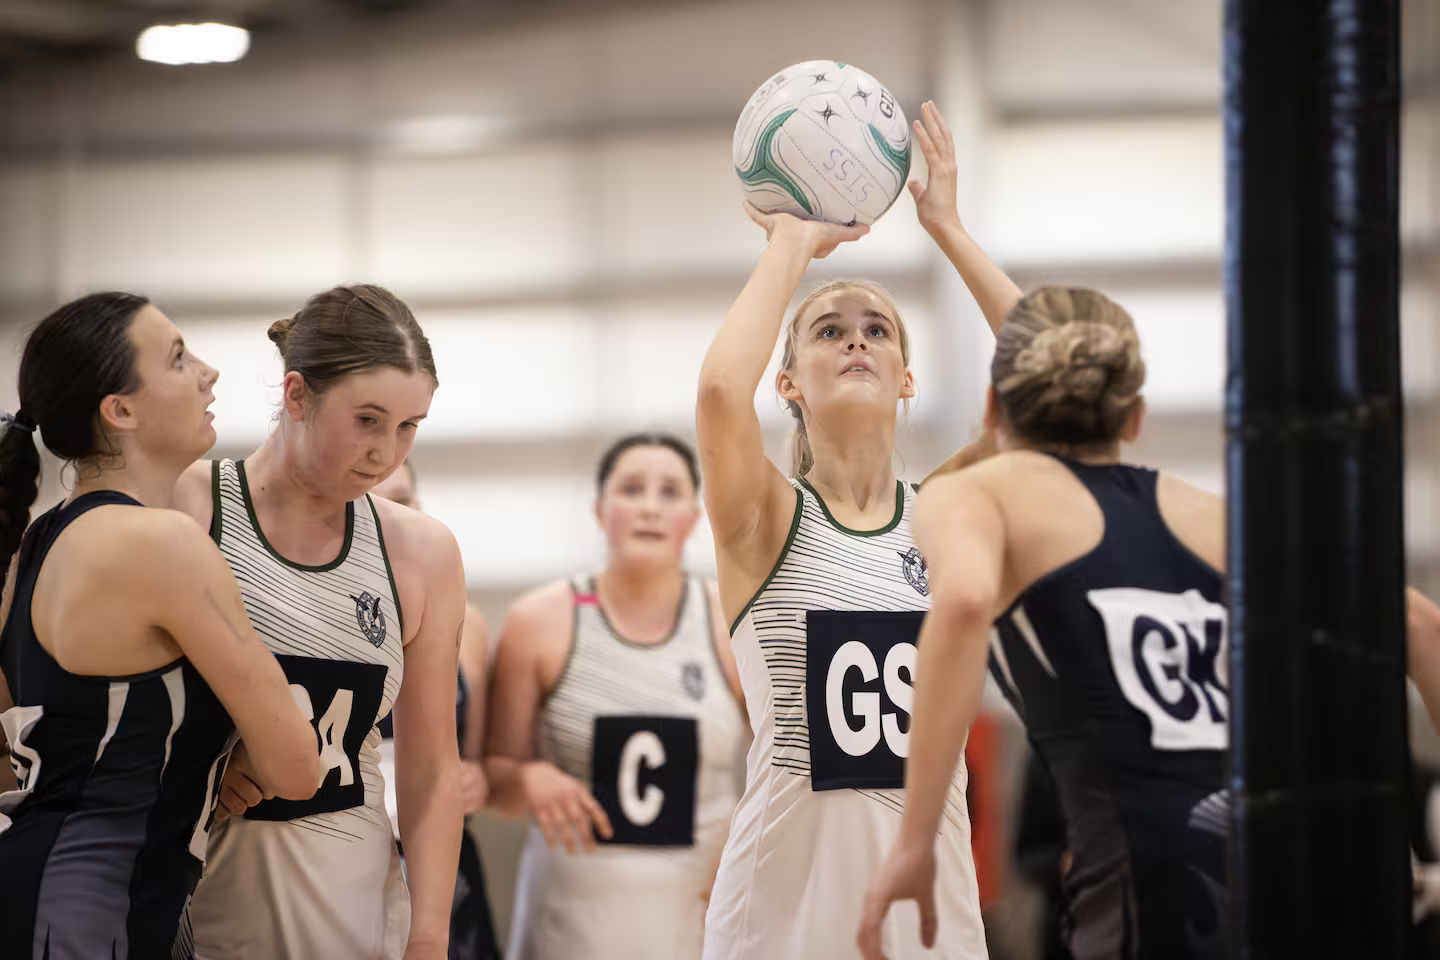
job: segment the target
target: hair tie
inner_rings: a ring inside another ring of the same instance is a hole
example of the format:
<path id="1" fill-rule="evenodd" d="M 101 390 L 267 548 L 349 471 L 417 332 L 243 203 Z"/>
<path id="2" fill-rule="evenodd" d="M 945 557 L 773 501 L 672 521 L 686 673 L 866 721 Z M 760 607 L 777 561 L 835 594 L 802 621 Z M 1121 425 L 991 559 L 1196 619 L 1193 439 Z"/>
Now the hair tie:
<path id="1" fill-rule="evenodd" d="M 9 426 L 27 433 L 33 433 L 37 426 L 27 417 L 21 412 L 13 414 L 7 412 L 0 415 L 0 421 Z"/>

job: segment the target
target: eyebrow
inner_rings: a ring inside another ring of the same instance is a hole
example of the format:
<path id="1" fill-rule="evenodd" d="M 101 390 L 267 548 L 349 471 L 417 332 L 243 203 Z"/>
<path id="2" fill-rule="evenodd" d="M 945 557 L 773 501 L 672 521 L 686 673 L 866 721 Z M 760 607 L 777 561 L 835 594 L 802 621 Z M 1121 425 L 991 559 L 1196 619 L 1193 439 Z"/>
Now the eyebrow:
<path id="1" fill-rule="evenodd" d="M 183 337 L 177 334 L 175 338 L 172 340 L 171 351 L 173 352 L 178 348 L 179 352 L 183 352 L 185 348 Z"/>
<path id="2" fill-rule="evenodd" d="M 817 325 L 833 321 L 839 319 L 842 315 L 837 311 L 831 311 L 818 317 L 809 325 L 809 329 L 813 331 Z M 862 314 L 867 318 L 881 319 L 888 323 L 893 322 L 888 316 L 881 312 L 867 307 Z"/>
<path id="3" fill-rule="evenodd" d="M 356 411 L 371 410 L 376 412 L 384 416 L 390 416 L 389 411 L 381 405 L 371 402 L 368 402 L 357 405 Z M 422 413 L 402 418 L 404 420 L 423 420 L 427 418 L 427 414 Z"/>

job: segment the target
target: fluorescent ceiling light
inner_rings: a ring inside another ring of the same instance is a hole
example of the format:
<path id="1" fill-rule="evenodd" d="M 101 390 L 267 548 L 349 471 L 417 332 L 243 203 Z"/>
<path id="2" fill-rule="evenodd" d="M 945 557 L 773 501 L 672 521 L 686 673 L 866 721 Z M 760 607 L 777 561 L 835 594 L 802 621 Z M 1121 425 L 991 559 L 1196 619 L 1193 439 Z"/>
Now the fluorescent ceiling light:
<path id="1" fill-rule="evenodd" d="M 249 34 L 245 29 L 218 23 L 209 22 L 197 24 L 159 25 L 148 28 L 140 34 L 136 45 L 137 55 L 143 60 L 174 65 L 231 62 L 241 59 L 249 49 Z"/>

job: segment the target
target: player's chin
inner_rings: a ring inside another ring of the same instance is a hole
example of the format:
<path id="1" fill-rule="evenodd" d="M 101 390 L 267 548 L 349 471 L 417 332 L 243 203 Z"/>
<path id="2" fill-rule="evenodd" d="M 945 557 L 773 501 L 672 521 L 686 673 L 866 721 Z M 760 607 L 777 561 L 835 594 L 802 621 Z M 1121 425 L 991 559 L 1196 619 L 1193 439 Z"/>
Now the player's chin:
<path id="1" fill-rule="evenodd" d="M 666 536 L 662 537 L 633 535 L 627 538 L 624 551 L 629 559 L 650 562 L 674 562 L 679 552 L 673 538 Z"/>
<path id="2" fill-rule="evenodd" d="M 217 434 L 212 424 L 208 421 L 203 422 L 201 428 L 196 432 L 187 452 L 191 459 L 198 459 L 214 447 L 217 441 Z"/>

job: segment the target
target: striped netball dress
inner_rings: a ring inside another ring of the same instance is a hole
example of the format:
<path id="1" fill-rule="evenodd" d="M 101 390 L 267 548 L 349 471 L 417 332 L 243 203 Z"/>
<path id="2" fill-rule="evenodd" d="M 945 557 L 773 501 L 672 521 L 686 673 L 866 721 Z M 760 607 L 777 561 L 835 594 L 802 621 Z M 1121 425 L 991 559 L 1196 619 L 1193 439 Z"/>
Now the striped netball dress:
<path id="1" fill-rule="evenodd" d="M 408 934 L 409 902 L 384 798 L 376 722 L 390 711 L 404 672 L 401 615 L 377 514 L 368 496 L 346 506 L 346 537 L 334 561 L 307 567 L 284 559 L 268 544 L 257 522 L 242 463 L 228 460 L 215 463 L 212 533 L 238 581 L 252 626 L 277 657 L 302 705 L 316 725 L 326 774 L 318 792 L 308 800 L 269 799 L 212 830 L 207 865 L 189 909 L 189 931 L 182 928 L 176 954 L 206 960 L 379 960 L 400 957 Z"/>
<path id="2" fill-rule="evenodd" d="M 607 812 L 615 837 L 592 852 L 575 854 L 549 847 L 532 823 L 522 860 L 507 959 L 516 960 L 682 960 L 701 956 L 705 893 L 719 857 L 735 800 L 734 776 L 743 734 L 743 717 L 716 656 L 705 581 L 689 578 L 672 635 L 659 644 L 635 645 L 619 635 L 606 618 L 590 579 L 572 583 L 575 611 L 571 655 L 560 679 L 543 704 L 539 726 L 539 755 L 588 787 Z"/>
<path id="3" fill-rule="evenodd" d="M 877 531 L 855 531 L 836 522 L 813 487 L 799 479 L 792 530 L 771 575 L 732 626 L 732 637 L 755 738 L 749 753 L 746 787 L 735 816 L 708 914 L 704 956 L 709 960 L 779 960 L 856 957 L 855 934 L 866 886 L 898 835 L 904 804 L 903 785 L 918 631 L 929 602 L 925 566 L 911 538 L 912 491 L 897 482 L 893 521 Z M 962 762 L 952 782 L 937 846 L 938 871 L 936 887 L 940 932 L 936 950 L 927 952 L 921 945 L 915 904 L 898 904 L 882 927 L 882 945 L 891 960 L 972 960 L 986 956 L 965 799 L 966 774 Z"/>

